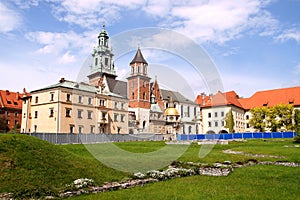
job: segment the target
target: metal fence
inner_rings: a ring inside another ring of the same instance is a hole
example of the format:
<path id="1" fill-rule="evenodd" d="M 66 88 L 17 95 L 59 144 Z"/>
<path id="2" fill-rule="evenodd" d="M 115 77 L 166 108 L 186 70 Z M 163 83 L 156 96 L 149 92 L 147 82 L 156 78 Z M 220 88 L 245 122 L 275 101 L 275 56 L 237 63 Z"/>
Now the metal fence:
<path id="1" fill-rule="evenodd" d="M 47 141 L 54 144 L 77 144 L 81 143 L 86 144 L 94 143 L 115 142 L 139 141 L 159 141 L 164 140 L 164 135 L 160 134 L 76 134 L 56 133 L 28 133 L 28 135 L 34 136 Z"/>
<path id="2" fill-rule="evenodd" d="M 181 134 L 177 135 L 177 139 L 180 140 L 205 140 L 203 139 L 212 140 L 217 140 L 224 139 L 222 140 L 241 139 L 266 139 L 285 138 L 292 138 L 296 136 L 296 133 L 294 132 L 248 132 L 244 133 L 234 133 L 214 134 L 203 134 L 187 135 Z"/>

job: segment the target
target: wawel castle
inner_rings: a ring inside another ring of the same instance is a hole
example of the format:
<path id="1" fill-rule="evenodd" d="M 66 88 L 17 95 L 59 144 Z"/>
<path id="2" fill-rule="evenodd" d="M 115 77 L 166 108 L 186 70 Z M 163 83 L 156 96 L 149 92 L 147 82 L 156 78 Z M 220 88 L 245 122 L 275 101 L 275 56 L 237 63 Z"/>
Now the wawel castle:
<path id="1" fill-rule="evenodd" d="M 251 117 L 250 109 L 256 107 L 270 107 L 280 103 L 287 104 L 293 104 L 295 108 L 300 108 L 300 87 L 284 88 L 257 92 L 249 98 L 241 98 L 233 91 L 223 93 L 219 92 L 213 95 L 199 94 L 195 100 L 190 100 L 183 96 L 180 92 L 167 90 L 160 88 L 159 81 L 148 76 L 148 69 L 152 67 L 145 59 L 139 47 L 129 64 L 130 73 L 126 81 L 118 80 L 114 64 L 112 49 L 109 44 L 109 37 L 104 27 L 98 37 L 97 44 L 92 53 L 93 60 L 88 77 L 89 83 L 66 80 L 62 78 L 52 85 L 32 91 L 29 93 L 24 90 L 22 94 L 17 94 L 6 91 L 1 93 L 0 104 L 1 102 L 0 115 L 19 117 L 20 119 L 7 120 L 11 123 L 21 123 L 20 132 L 61 133 L 88 133 L 97 134 L 102 133 L 121 134 L 152 133 L 171 135 L 175 133 L 186 134 L 217 133 L 227 133 L 229 129 L 225 128 L 225 117 L 228 112 L 233 112 L 235 132 L 257 131 L 247 123 Z M 12 95 L 17 97 L 15 105 L 10 109 L 8 101 L 13 102 Z"/>

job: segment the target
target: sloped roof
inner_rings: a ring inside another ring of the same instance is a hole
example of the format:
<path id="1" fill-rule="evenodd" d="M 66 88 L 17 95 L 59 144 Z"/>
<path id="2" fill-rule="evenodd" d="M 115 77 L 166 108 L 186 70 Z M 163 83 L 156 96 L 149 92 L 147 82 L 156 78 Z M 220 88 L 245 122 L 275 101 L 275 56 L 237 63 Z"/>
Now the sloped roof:
<path id="1" fill-rule="evenodd" d="M 292 104 L 298 108 L 300 105 L 300 86 L 297 87 L 285 88 L 261 91 L 257 92 L 248 98 L 241 98 L 237 95 L 235 91 L 231 91 L 223 93 L 219 91 L 219 92 L 214 95 L 210 96 L 206 96 L 198 95 L 195 101 L 203 108 L 207 107 L 227 105 L 231 105 L 248 110 L 252 108 L 265 106 L 270 107 L 274 106 L 278 104 Z"/>
<path id="2" fill-rule="evenodd" d="M 242 106 L 239 101 L 239 97 L 236 93 L 235 91 L 231 91 L 227 92 L 224 93 L 219 91 L 220 92 L 218 92 L 210 98 L 205 97 L 205 104 L 202 103 L 204 103 L 202 99 L 201 100 L 201 102 L 198 101 L 197 104 L 198 102 L 201 106 L 202 107 L 221 106 L 224 105 L 234 105 L 234 106 L 242 108 Z M 200 99 L 201 98 L 197 97 L 196 101 Z"/>
<path id="3" fill-rule="evenodd" d="M 32 91 L 30 92 L 33 93 L 39 91 L 50 89 L 51 89 L 58 87 L 62 87 L 77 90 L 85 91 L 95 93 L 97 92 L 98 88 L 95 87 L 85 83 L 79 83 L 67 80 L 61 79 L 58 83 L 42 88 Z"/>
<path id="4" fill-rule="evenodd" d="M 109 89 L 111 92 L 121 96 L 125 98 L 127 98 L 127 82 L 124 81 L 116 80 L 113 78 L 107 77 L 107 82 Z"/>
<path id="5" fill-rule="evenodd" d="M 17 109 L 22 109 L 22 99 L 21 101 L 22 95 L 18 92 L 13 92 L 6 90 L 0 90 L 0 99 L 1 99 L 0 103 L 1 107 Z"/>
<path id="6" fill-rule="evenodd" d="M 131 62 L 129 63 L 132 64 L 137 63 L 141 63 L 148 64 L 146 60 L 144 58 L 140 49 L 139 47 L 138 49 L 135 56 Z"/>
<path id="7" fill-rule="evenodd" d="M 270 107 L 274 106 L 278 104 L 292 104 L 295 106 L 300 106 L 300 86 L 296 87 L 295 87 L 276 89 L 263 91 L 259 91 L 255 93 L 250 97 L 249 98 L 239 99 L 239 101 L 242 105 L 244 109 L 250 109 L 256 107 L 261 107 L 265 106 Z"/>
<path id="8" fill-rule="evenodd" d="M 164 100 L 168 101 L 171 97 L 174 102 L 185 103 L 195 104 L 194 102 L 188 99 L 181 94 L 181 93 L 174 91 L 163 89 L 160 90 L 162 95 L 163 99 Z"/>

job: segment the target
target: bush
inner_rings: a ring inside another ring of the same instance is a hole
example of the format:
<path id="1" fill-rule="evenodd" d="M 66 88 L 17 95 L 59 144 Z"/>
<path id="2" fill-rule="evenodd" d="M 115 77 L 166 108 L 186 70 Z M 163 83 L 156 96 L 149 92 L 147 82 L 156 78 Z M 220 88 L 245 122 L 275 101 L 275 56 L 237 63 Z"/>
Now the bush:
<path id="1" fill-rule="evenodd" d="M 297 134 L 294 138 L 294 143 L 300 143 L 300 134 Z"/>

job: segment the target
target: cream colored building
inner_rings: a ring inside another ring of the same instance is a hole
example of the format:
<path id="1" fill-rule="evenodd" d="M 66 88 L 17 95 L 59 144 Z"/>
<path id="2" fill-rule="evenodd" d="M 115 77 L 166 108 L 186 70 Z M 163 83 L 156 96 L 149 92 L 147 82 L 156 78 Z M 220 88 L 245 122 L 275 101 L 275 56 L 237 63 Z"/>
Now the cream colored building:
<path id="1" fill-rule="evenodd" d="M 126 98 L 112 94 L 107 95 L 102 92 L 100 88 L 83 83 L 78 83 L 62 79 L 58 83 L 48 87 L 33 91 L 32 91 L 30 95 L 23 98 L 23 119 L 21 127 L 21 132 L 32 132 L 55 133 L 128 133 L 127 127 L 128 121 L 128 112 L 126 111 L 128 106 L 128 101 Z M 115 104 L 120 105 L 120 107 L 116 107 Z"/>

